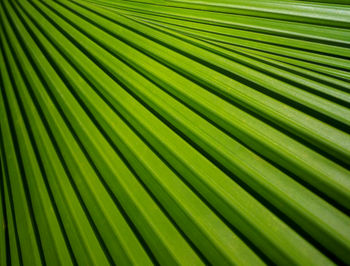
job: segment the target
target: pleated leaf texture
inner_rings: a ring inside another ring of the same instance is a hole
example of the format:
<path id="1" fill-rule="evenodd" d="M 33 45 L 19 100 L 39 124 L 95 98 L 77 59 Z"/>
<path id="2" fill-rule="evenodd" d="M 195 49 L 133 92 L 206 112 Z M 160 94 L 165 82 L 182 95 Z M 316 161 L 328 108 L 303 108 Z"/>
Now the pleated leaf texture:
<path id="1" fill-rule="evenodd" d="M 99 265 L 320 265 L 350 265 L 350 2 L 346 0 L 259 0 L 52 0 L 1 0 L 0 5 L 0 141 L 1 150 L 0 209 L 0 265 Z"/>

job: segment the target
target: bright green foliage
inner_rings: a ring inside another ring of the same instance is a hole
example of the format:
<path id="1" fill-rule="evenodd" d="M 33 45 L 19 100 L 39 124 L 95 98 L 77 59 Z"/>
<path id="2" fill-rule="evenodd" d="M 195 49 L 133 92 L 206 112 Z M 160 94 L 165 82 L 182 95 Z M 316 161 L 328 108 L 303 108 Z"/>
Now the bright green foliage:
<path id="1" fill-rule="evenodd" d="M 258 265 L 267 264 L 290 265 L 315 265 L 350 264 L 350 3 L 345 0 L 330 1 L 268 0 L 50 0 L 3 0 L 0 4 L 0 166 L 0 265 L 162 265 Z"/>

